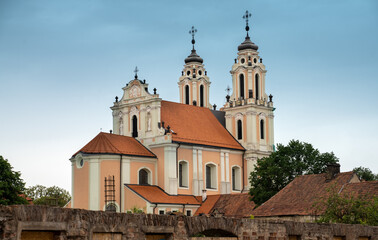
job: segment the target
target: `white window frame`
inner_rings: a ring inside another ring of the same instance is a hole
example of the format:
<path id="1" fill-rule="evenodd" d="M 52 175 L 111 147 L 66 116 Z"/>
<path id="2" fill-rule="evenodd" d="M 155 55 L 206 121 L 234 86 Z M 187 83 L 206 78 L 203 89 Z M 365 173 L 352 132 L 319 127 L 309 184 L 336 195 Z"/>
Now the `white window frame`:
<path id="1" fill-rule="evenodd" d="M 180 179 L 179 181 L 180 176 L 180 172 L 179 171 L 178 173 L 178 187 L 181 189 L 189 189 L 189 162 L 186 160 L 180 160 L 178 164 L 183 163 L 181 162 L 185 163 L 186 167 L 186 172 L 187 173 L 183 174 L 182 179 L 185 180 L 186 186 L 183 184 L 183 186 L 180 186 Z M 178 172 L 179 170 L 179 169 L 178 167 Z M 183 182 L 184 184 L 184 181 Z"/>
<path id="2" fill-rule="evenodd" d="M 205 165 L 205 189 L 211 191 L 217 191 L 218 189 L 218 173 L 217 164 L 216 164 L 213 162 L 207 162 Z M 211 170 L 211 188 L 207 188 L 207 178 L 206 169 L 207 165 L 213 165 L 213 167 L 210 167 L 216 170 Z"/>
<path id="3" fill-rule="evenodd" d="M 153 185 L 152 178 L 152 172 L 150 168 L 144 166 L 144 167 L 139 168 L 137 172 L 137 176 L 138 184 L 140 184 L 139 181 L 139 176 L 140 170 L 145 169 L 143 170 L 147 170 L 148 174 L 148 178 L 147 180 L 149 181 L 147 181 L 149 185 Z"/>
<path id="4" fill-rule="evenodd" d="M 242 189 L 242 181 L 241 177 L 242 177 L 241 171 L 242 171 L 241 167 L 238 165 L 232 165 L 231 168 L 231 190 L 234 192 L 240 192 Z M 234 189 L 233 186 L 233 182 L 234 180 L 232 176 L 232 171 L 233 169 L 237 169 L 238 173 L 238 174 L 239 175 L 234 177 L 239 179 L 236 179 L 235 184 L 236 182 L 235 187 L 238 188 L 240 189 Z M 237 185 L 238 183 L 238 187 Z"/>

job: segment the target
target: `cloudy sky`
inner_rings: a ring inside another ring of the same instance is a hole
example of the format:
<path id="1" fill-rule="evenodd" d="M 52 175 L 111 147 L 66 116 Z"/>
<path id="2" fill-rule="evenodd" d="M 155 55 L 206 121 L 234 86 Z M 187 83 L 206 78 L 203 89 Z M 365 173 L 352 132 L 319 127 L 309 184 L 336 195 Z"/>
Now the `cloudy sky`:
<path id="1" fill-rule="evenodd" d="M 275 142 L 286 144 L 291 138 L 311 143 L 322 152 L 333 151 L 340 159 L 342 171 L 348 171 L 357 166 L 368 167 L 378 174 L 378 46 L 378 2 L 374 0 L 349 0 L 225 1 L 188 1 L 64 0 L 0 0 L 0 155 L 8 159 L 16 171 L 20 171 L 28 187 L 37 184 L 49 186 L 57 185 L 70 191 L 71 185 L 70 156 L 82 147 L 101 131 L 109 131 L 112 127 L 111 107 L 115 96 L 122 96 L 121 88 L 133 78 L 135 65 L 140 69 L 139 77 L 149 82 L 151 90 L 155 86 L 163 99 L 177 101 L 179 96 L 177 84 L 186 57 L 190 54 L 191 38 L 188 32 L 193 24 L 197 28 L 196 43 L 197 53 L 202 57 L 211 81 L 210 102 L 219 106 L 224 105 L 227 85 L 231 85 L 230 69 L 237 54 L 237 46 L 244 40 L 245 34 L 242 16 L 247 9 L 252 13 L 250 38 L 259 46 L 259 51 L 268 71 L 266 77 L 266 91 L 274 96 L 275 112 Z"/>

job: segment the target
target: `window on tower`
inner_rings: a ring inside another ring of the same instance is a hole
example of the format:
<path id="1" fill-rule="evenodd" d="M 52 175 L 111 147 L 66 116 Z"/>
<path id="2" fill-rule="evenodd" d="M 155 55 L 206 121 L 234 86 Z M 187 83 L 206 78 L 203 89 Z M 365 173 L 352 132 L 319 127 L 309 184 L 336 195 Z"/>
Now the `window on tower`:
<path id="1" fill-rule="evenodd" d="M 187 84 L 185 87 L 185 104 L 190 104 L 189 87 Z"/>
<path id="2" fill-rule="evenodd" d="M 242 139 L 242 122 L 239 118 L 239 120 L 237 120 L 237 139 L 240 140 Z"/>
<path id="3" fill-rule="evenodd" d="M 244 99 L 245 95 L 244 94 L 244 76 L 245 75 L 241 74 L 239 76 L 239 84 L 240 94 L 240 98 Z"/>
<path id="4" fill-rule="evenodd" d="M 257 73 L 255 76 L 255 93 L 256 99 L 259 99 L 259 91 L 260 93 L 259 88 L 259 76 Z"/>
<path id="5" fill-rule="evenodd" d="M 138 120 L 136 115 L 135 114 L 132 118 L 132 137 L 138 137 Z"/>
<path id="6" fill-rule="evenodd" d="M 204 87 L 202 84 L 200 87 L 200 107 L 203 107 L 204 105 Z"/>
<path id="7" fill-rule="evenodd" d="M 264 132 L 265 128 L 264 126 L 265 124 L 263 119 L 261 119 L 260 122 L 260 138 L 262 139 L 266 139 L 264 138 L 265 136 L 265 130 Z"/>

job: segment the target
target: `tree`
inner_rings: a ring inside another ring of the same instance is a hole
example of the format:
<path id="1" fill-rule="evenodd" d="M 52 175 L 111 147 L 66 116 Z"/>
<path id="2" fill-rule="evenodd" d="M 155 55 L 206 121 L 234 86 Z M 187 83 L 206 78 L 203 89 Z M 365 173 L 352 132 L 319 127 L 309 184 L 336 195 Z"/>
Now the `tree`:
<path id="1" fill-rule="evenodd" d="M 318 149 L 314 149 L 311 144 L 292 139 L 287 146 L 280 144 L 277 145 L 277 151 L 272 152 L 270 156 L 258 160 L 254 170 L 250 175 L 249 179 L 251 184 L 251 187 L 249 192 L 255 204 L 258 206 L 265 202 L 282 189 L 298 175 L 323 173 L 325 171 L 328 164 L 333 164 L 338 163 L 338 158 L 332 153 L 320 153 Z"/>
<path id="2" fill-rule="evenodd" d="M 378 197 L 370 195 L 362 195 L 346 193 L 339 193 L 335 187 L 331 187 L 331 188 L 327 190 L 329 194 L 328 197 L 323 198 L 314 204 L 314 208 L 318 211 L 323 213 L 321 217 L 316 221 L 323 223 L 330 223 L 361 224 L 371 225 L 378 226 Z"/>
<path id="3" fill-rule="evenodd" d="M 36 205 L 43 205 L 58 206 L 62 207 L 67 204 L 71 197 L 69 193 L 69 192 L 64 189 L 57 187 L 58 186 L 47 187 L 40 185 L 36 185 L 26 189 L 25 192 L 26 196 L 27 196 L 33 199 L 33 203 Z"/>
<path id="4" fill-rule="evenodd" d="M 358 175 L 360 179 L 362 179 L 366 181 L 374 181 L 378 180 L 378 174 L 374 174 L 369 168 L 366 168 L 361 166 L 353 169 L 353 173 L 354 172 Z"/>
<path id="5" fill-rule="evenodd" d="M 21 178 L 20 172 L 16 172 L 12 170 L 14 168 L 10 164 L 7 159 L 5 159 L 0 155 L 0 205 L 26 204 L 28 204 L 27 200 L 21 196 L 23 191 L 25 187 L 25 183 Z"/>

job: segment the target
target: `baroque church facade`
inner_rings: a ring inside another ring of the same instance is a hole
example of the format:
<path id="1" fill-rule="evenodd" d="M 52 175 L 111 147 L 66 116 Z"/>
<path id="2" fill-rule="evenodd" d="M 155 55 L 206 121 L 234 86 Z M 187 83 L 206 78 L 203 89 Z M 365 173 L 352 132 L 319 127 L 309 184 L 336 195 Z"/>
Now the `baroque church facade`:
<path id="1" fill-rule="evenodd" d="M 209 195 L 242 194 L 248 191 L 250 185 L 248 178 L 258 159 L 267 156 L 273 151 L 274 141 L 273 103 L 271 95 L 265 93 L 265 77 L 266 71 L 258 52 L 258 46 L 249 39 L 248 11 L 244 17 L 247 21 L 245 39 L 238 47 L 237 57 L 231 68 L 232 86 L 232 94 L 226 96 L 226 103 L 218 111 L 210 103 L 210 80 L 201 57 L 196 53 L 194 37 L 195 29 L 191 30 L 193 47 L 190 54 L 185 60 L 185 64 L 178 82 L 180 97 L 179 103 L 162 100 L 154 89 L 151 93 L 146 82 L 138 79 L 137 70 L 134 78 L 123 89 L 123 96 L 111 106 L 113 118 L 113 130 L 110 134 L 102 132 L 72 156 L 71 160 L 72 170 L 72 197 L 69 207 L 93 210 L 107 210 L 125 212 L 134 209 L 141 209 L 147 213 L 162 213 L 179 211 L 189 215 L 194 215 Z"/>

